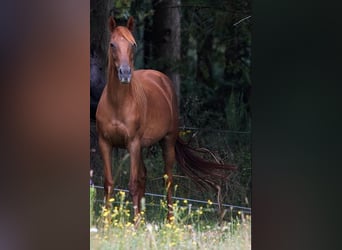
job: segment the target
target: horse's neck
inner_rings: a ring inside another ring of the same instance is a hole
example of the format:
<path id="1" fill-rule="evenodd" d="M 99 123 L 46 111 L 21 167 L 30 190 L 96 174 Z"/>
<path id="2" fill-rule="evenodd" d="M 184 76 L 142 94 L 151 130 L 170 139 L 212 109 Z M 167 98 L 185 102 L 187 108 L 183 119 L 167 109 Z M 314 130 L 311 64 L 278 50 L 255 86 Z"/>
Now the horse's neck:
<path id="1" fill-rule="evenodd" d="M 130 101 L 133 95 L 132 93 L 132 89 L 130 85 L 131 84 L 121 84 L 118 79 L 117 75 L 114 73 L 110 73 L 108 79 L 108 94 L 114 105 L 119 107 L 125 103 L 125 102 Z"/>
<path id="2" fill-rule="evenodd" d="M 108 81 L 107 92 L 113 107 L 117 112 L 121 112 L 123 105 L 131 107 L 135 107 L 140 115 L 141 122 L 144 122 L 146 117 L 146 110 L 147 100 L 145 92 L 141 83 L 136 80 L 133 72 L 131 83 L 125 84 L 121 84 L 118 79 L 116 72 L 110 72 L 108 76 Z"/>

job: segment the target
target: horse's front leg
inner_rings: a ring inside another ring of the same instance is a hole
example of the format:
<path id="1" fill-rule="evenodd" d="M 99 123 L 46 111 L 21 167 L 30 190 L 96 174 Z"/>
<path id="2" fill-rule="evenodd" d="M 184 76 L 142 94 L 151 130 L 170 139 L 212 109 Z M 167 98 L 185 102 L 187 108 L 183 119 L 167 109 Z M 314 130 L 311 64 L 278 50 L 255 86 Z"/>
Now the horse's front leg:
<path id="1" fill-rule="evenodd" d="M 111 167 L 112 161 L 111 162 L 112 147 L 110 143 L 105 139 L 101 137 L 99 137 L 99 146 L 104 166 L 104 190 L 106 207 L 109 208 L 110 204 L 109 200 L 111 197 L 113 190 L 114 183 L 113 180 Z"/>
<path id="2" fill-rule="evenodd" d="M 142 194 L 146 191 L 144 190 L 143 190 L 145 186 L 145 171 L 142 171 L 143 164 L 141 160 L 142 158 L 142 149 L 140 143 L 140 141 L 136 140 L 134 141 L 133 141 L 129 144 L 128 148 L 130 155 L 130 171 L 129 190 L 132 197 L 133 203 L 134 212 L 134 216 L 136 224 L 137 224 L 140 217 L 140 209 L 141 211 L 140 203 L 142 196 Z"/>

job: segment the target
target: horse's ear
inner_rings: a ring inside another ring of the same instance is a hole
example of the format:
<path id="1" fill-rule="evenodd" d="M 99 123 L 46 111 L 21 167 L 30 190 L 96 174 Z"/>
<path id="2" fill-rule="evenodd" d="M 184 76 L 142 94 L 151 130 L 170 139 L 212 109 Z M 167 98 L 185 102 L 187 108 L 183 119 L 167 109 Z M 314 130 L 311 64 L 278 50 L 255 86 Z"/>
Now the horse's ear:
<path id="1" fill-rule="evenodd" d="M 116 23 L 113 17 L 111 16 L 110 15 L 108 22 L 110 32 L 113 32 L 114 28 L 115 30 L 116 24 Z"/>
<path id="2" fill-rule="evenodd" d="M 127 28 L 132 32 L 133 32 L 134 24 L 134 18 L 131 16 L 130 16 L 127 23 Z"/>

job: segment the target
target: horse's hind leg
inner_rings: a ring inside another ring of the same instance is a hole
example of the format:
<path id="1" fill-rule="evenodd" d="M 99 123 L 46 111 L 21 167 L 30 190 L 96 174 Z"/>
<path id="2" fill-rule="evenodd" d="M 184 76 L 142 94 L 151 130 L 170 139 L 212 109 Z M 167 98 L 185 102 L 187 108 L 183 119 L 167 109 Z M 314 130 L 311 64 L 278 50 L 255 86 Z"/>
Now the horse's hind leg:
<path id="1" fill-rule="evenodd" d="M 173 219 L 172 198 L 172 188 L 173 178 L 172 169 L 175 162 L 175 143 L 176 139 L 172 136 L 168 135 L 161 141 L 161 145 L 163 150 L 163 156 L 165 163 L 165 182 L 167 194 L 168 215 L 167 216 L 168 221 L 171 222 Z"/>
<path id="2" fill-rule="evenodd" d="M 112 147 L 105 139 L 100 137 L 99 140 L 99 146 L 104 166 L 104 188 L 106 207 L 108 208 L 110 205 L 109 200 L 111 197 L 113 190 L 113 185 L 114 185 L 111 168 L 111 159 Z"/>

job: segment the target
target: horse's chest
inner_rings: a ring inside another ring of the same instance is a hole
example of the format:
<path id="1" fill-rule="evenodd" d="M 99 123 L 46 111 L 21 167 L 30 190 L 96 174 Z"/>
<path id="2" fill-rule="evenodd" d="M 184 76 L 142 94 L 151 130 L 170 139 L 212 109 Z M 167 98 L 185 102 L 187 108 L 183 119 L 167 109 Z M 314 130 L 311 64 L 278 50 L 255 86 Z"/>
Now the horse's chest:
<path id="1" fill-rule="evenodd" d="M 123 124 L 121 122 L 115 121 L 110 121 L 112 122 L 108 122 L 103 128 L 103 136 L 113 144 L 113 146 L 124 147 L 128 144 L 127 143 L 129 136 L 129 131 L 127 127 Z"/>

